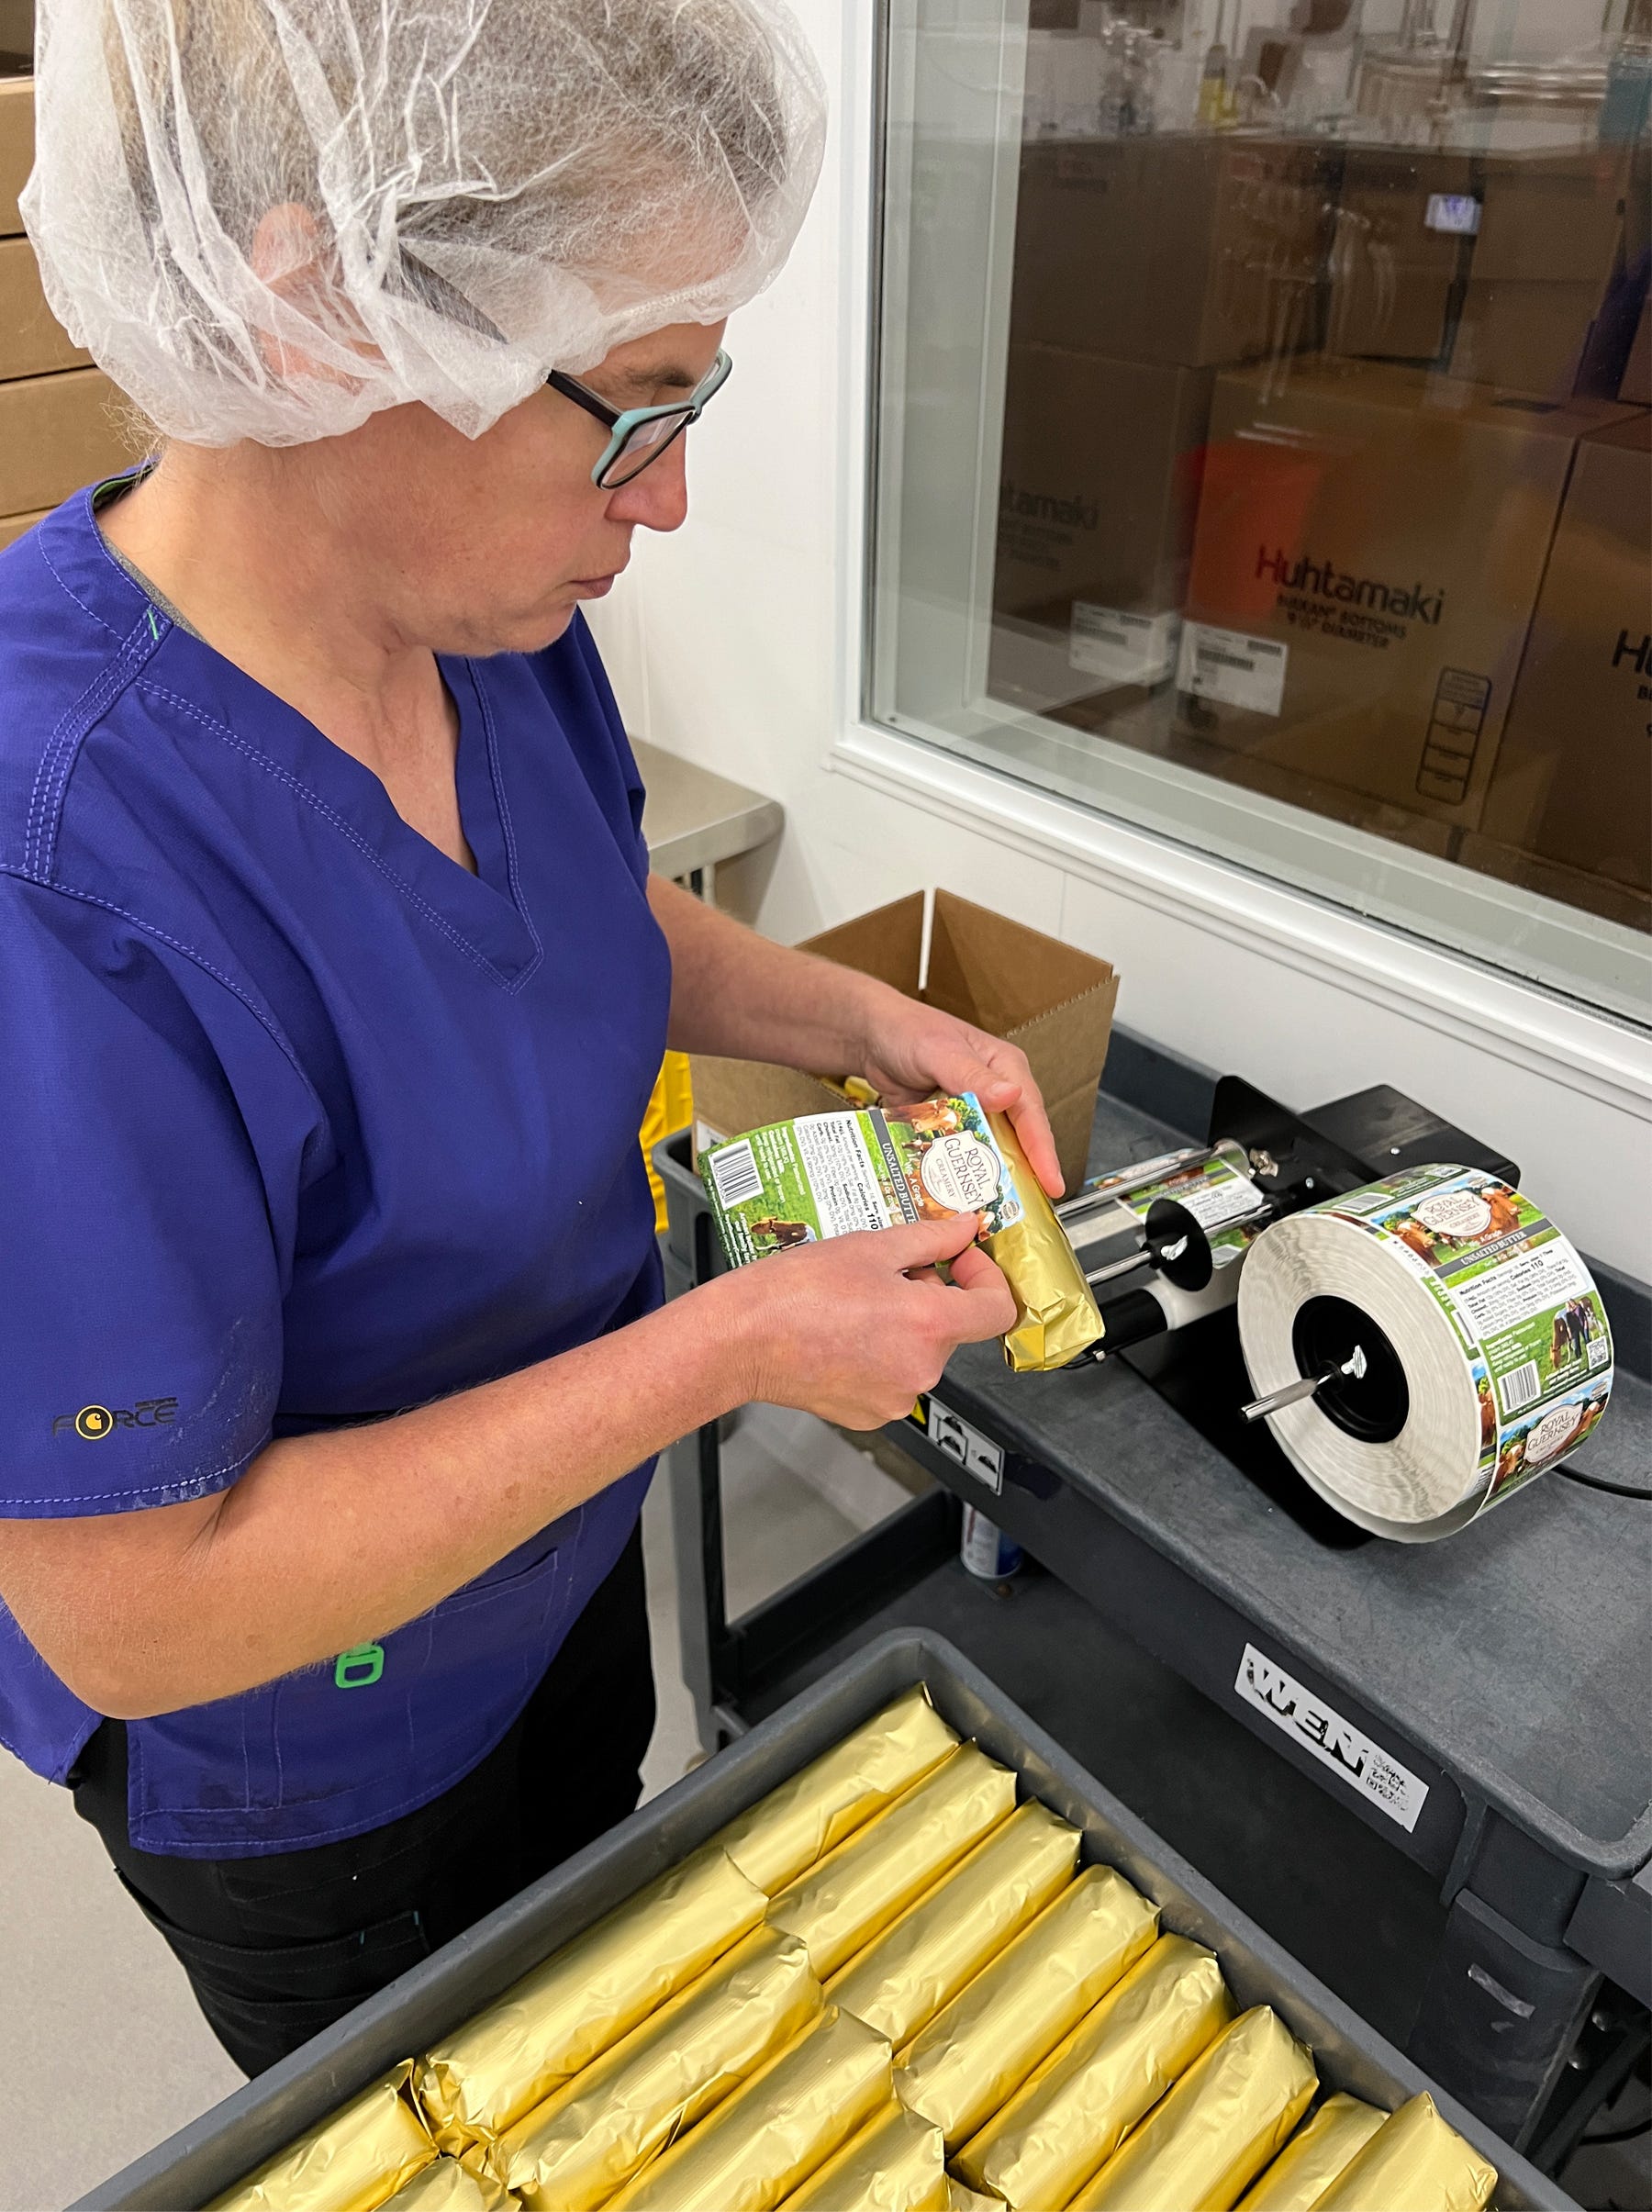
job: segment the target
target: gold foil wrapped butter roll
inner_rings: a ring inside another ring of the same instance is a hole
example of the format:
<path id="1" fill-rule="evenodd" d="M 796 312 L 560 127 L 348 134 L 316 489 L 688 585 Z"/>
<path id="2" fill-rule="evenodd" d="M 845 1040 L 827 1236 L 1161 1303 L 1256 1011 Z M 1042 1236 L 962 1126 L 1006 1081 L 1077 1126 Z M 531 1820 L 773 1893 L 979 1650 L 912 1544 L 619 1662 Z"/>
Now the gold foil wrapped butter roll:
<path id="1" fill-rule="evenodd" d="M 885 2107 L 785 2201 L 780 2212 L 950 2212 L 949 2186 L 941 2132 L 891 2097 Z"/>
<path id="2" fill-rule="evenodd" d="M 992 2190 L 1018 2212 L 1039 2212 L 1065 2205 L 1233 2017 L 1233 2005 L 1213 1953 L 1180 1936 L 1160 1937 L 956 2156 L 954 2169 L 966 2183 Z"/>
<path id="3" fill-rule="evenodd" d="M 1071 2202 L 1070 2212 L 1231 2212 L 1249 2184 L 1284 2145 L 1319 2085 L 1311 2057 L 1268 2006 L 1246 2011 L 1224 2029 Z"/>
<path id="4" fill-rule="evenodd" d="M 831 1999 L 889 2038 L 898 2050 L 906 2044 L 1067 1884 L 1077 1861 L 1079 1832 L 1034 1801 L 1021 1806 L 972 1850 L 969 1855 L 833 1977 L 827 1993 Z"/>
<path id="5" fill-rule="evenodd" d="M 1315 2212 L 1477 2212 L 1489 2204 L 1498 2178 L 1495 2169 L 1441 2117 L 1430 2096 L 1424 2093 L 1409 2100 L 1386 2120 L 1315 2202 Z"/>
<path id="6" fill-rule="evenodd" d="M 442 2154 L 425 2167 L 390 2198 L 385 2212 L 512 2212 L 515 2200 L 484 2170 Z"/>
<path id="7" fill-rule="evenodd" d="M 999 2212 L 1001 2202 L 997 2196 L 977 2192 L 949 2175 L 947 2206 L 949 2212 Z"/>
<path id="8" fill-rule="evenodd" d="M 988 1116 L 994 1138 L 1008 1163 L 1023 1217 L 984 1240 L 986 1249 L 1004 1273 L 1016 1302 L 1016 1323 L 1002 1340 L 1008 1366 L 1014 1371 L 1041 1371 L 1064 1366 L 1103 1336 L 1103 1324 L 1092 1290 L 1052 1205 L 1024 1156 L 1007 1116 L 994 1112 Z"/>
<path id="9" fill-rule="evenodd" d="M 1155 1940 L 1158 1911 L 1112 1869 L 1094 1866 L 1085 1871 L 928 2025 L 902 2054 L 896 2086 L 904 2102 L 943 2128 L 950 2151 L 971 2137 Z"/>
<path id="10" fill-rule="evenodd" d="M 405 2061 L 214 2202 L 209 2212 L 374 2212 L 437 2155 L 430 2133 L 404 2093 L 413 2068 Z"/>
<path id="11" fill-rule="evenodd" d="M 960 1740 L 918 1685 L 760 1801 L 713 1838 L 747 1877 L 771 1898 L 947 1757 Z"/>
<path id="12" fill-rule="evenodd" d="M 486 2153 L 493 2174 L 536 2212 L 591 2212 L 805 2028 L 822 2009 L 821 1993 L 801 1939 L 760 1928 L 497 2140 Z"/>
<path id="13" fill-rule="evenodd" d="M 888 2043 L 854 2017 L 830 2007 L 815 2024 L 731 2095 L 697 2128 L 675 2144 L 608 2201 L 613 2212 L 770 2212 L 889 2100 L 892 2056 Z"/>
<path id="14" fill-rule="evenodd" d="M 771 1925 L 804 1938 L 816 1972 L 824 1982 L 902 1912 L 1015 1808 L 1015 1776 L 972 1745 L 961 1745 L 935 1770 L 773 1900 L 767 1915 Z"/>
<path id="15" fill-rule="evenodd" d="M 689 1982 L 761 1921 L 767 1900 L 719 1848 L 707 1846 L 668 1871 L 541 1964 L 486 2010 L 433 2048 L 417 2065 L 418 2094 L 441 2147 L 455 2153 L 472 2142 L 491 2142 Z"/>
<path id="16" fill-rule="evenodd" d="M 1329 2186 L 1388 2118 L 1386 2112 L 1343 2093 L 1331 2097 L 1297 2131 L 1241 2201 L 1239 2212 L 1310 2212 Z"/>

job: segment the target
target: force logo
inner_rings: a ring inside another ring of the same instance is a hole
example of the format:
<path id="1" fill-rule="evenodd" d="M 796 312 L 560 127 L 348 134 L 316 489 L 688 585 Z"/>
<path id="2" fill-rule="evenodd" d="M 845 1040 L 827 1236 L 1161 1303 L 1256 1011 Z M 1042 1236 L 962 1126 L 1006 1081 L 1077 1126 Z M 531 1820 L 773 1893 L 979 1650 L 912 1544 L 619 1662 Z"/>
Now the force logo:
<path id="1" fill-rule="evenodd" d="M 71 1431 L 88 1441 L 101 1440 L 117 1428 L 145 1427 L 173 1423 L 176 1418 L 177 1400 L 174 1396 L 139 1401 L 129 1409 L 111 1409 L 97 1403 L 87 1404 L 75 1413 L 55 1416 L 50 1428 L 53 1436 Z"/>

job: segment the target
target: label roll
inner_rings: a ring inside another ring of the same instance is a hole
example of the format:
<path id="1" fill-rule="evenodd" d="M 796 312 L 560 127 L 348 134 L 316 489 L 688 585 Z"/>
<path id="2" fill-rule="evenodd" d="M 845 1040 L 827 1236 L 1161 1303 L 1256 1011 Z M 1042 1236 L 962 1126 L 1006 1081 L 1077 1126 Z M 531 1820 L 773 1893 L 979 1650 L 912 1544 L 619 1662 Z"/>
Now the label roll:
<path id="1" fill-rule="evenodd" d="M 779 2212 L 951 2212 L 943 2139 L 939 2130 L 891 2097 L 882 2111 L 826 2162 L 801 2187 L 785 2199 Z"/>
<path id="2" fill-rule="evenodd" d="M 938 1764 L 958 1745 L 959 1737 L 933 1708 L 923 1687 L 919 1684 L 768 1794 L 713 1838 L 745 1876 L 771 1898 Z"/>
<path id="3" fill-rule="evenodd" d="M 942 1765 L 775 1899 L 767 1911 L 771 1925 L 805 1940 L 815 1972 L 823 1981 L 837 1971 L 1014 1809 L 1016 1777 L 970 1744 L 959 1747 Z"/>
<path id="4" fill-rule="evenodd" d="M 1214 1954 L 1184 1938 L 1169 1934 L 1157 1940 L 955 2157 L 954 2171 L 968 2184 L 996 2193 L 1016 2212 L 1043 2212 L 1049 2206 L 1065 2206 L 1121 2143 L 1129 2131 L 1233 2018 L 1233 2005 Z"/>
<path id="5" fill-rule="evenodd" d="M 1250 2182 L 1282 2148 L 1319 2086 L 1310 2056 L 1269 2007 L 1256 2007 L 1240 2016 L 1208 2048 L 1072 2202 L 1068 2212 L 1229 2212 Z"/>
<path id="6" fill-rule="evenodd" d="M 1080 1841 L 1079 1832 L 1035 1801 L 1023 1805 L 976 1847 L 968 1857 L 832 1979 L 828 1997 L 902 2048 L 1068 1883 L 1076 1868 Z"/>
<path id="7" fill-rule="evenodd" d="M 1363 1371 L 1334 1373 L 1318 1391 L 1267 1416 L 1277 1441 L 1305 1480 L 1351 1521 L 1378 1535 L 1407 1542 L 1429 1541 L 1454 1532 L 1578 1448 L 1602 1418 L 1613 1387 L 1613 1345 L 1604 1309 L 1588 1269 L 1569 1242 L 1524 1194 L 1479 1170 L 1446 1166 L 1408 1170 L 1276 1223 L 1258 1238 L 1241 1275 L 1237 1319 L 1246 1367 L 1259 1394 L 1352 1362 Z"/>
<path id="8" fill-rule="evenodd" d="M 1158 1911 L 1111 1868 L 1091 1867 L 1077 1878 L 932 2021 L 903 2053 L 896 2088 L 905 2103 L 942 2128 L 950 2151 L 971 2137 L 1155 1940 Z"/>
<path id="9" fill-rule="evenodd" d="M 593 2212 L 665 2146 L 691 2127 L 806 2027 L 822 2009 L 821 1993 L 801 1940 L 761 1928 L 502 2137 L 485 2155 L 494 2176 L 535 2212 Z"/>
<path id="10" fill-rule="evenodd" d="M 705 1846 L 537 1968 L 495 2004 L 431 2050 L 416 2066 L 416 2086 L 437 2141 L 450 2151 L 492 2141 L 693 1979 L 762 1920 L 767 1900 L 719 1848 Z"/>
<path id="11" fill-rule="evenodd" d="M 891 2053 L 887 2042 L 854 2017 L 832 2008 L 692 2132 L 671 2147 L 608 2202 L 616 2212 L 770 2212 L 891 2099 Z"/>
<path id="12" fill-rule="evenodd" d="M 1496 2170 L 1441 2117 L 1430 2096 L 1423 2093 L 1400 2107 L 1356 2153 L 1316 2203 L 1316 2212 L 1390 2212 L 1400 2205 L 1409 2212 L 1478 2212 L 1489 2204 L 1498 2178 Z"/>
<path id="13" fill-rule="evenodd" d="M 254 2172 L 231 2191 L 214 2200 L 210 2212 L 371 2212 L 436 2159 L 436 2151 L 428 2130 L 404 2095 L 412 2069 L 406 2061 Z"/>
<path id="14" fill-rule="evenodd" d="M 1238 2212 L 1311 2212 L 1329 2186 L 1390 2117 L 1383 2111 L 1342 2092 L 1329 2098 L 1293 2136 L 1241 2201 Z"/>

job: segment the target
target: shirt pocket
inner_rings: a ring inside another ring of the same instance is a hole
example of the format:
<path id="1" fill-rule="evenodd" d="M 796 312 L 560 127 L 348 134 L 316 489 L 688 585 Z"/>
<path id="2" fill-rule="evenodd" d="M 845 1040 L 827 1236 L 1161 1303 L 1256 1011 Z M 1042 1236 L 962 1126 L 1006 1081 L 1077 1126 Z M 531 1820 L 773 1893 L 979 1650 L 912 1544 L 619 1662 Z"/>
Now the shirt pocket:
<path id="1" fill-rule="evenodd" d="M 565 1590 L 569 1524 L 560 1522 L 404 1628 L 272 1685 L 267 1745 L 249 1746 L 249 1781 L 253 1802 L 298 1812 L 336 1797 L 345 1826 L 370 1799 L 375 1826 L 449 1786 L 490 1749 L 524 1704 L 541 1673 Z"/>

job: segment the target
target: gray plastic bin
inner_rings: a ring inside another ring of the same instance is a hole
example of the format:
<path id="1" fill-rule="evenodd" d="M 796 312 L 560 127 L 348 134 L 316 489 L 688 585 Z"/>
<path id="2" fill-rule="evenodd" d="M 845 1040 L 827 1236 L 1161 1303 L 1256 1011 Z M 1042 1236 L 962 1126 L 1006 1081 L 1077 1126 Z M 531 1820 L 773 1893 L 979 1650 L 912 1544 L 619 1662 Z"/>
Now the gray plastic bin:
<path id="1" fill-rule="evenodd" d="M 1573 2201 L 1439 2090 L 1163 1843 L 943 1638 L 917 1630 L 884 1636 L 595 1844 L 527 1890 L 294 2054 L 78 2201 L 80 2207 L 141 2207 L 175 2212 L 204 2206 L 397 2061 L 413 2055 L 470 2017 L 525 1972 L 915 1681 L 924 1681 L 943 1717 L 1021 1775 L 1024 1788 L 1085 1832 L 1085 1858 L 1116 1866 L 1162 1907 L 1165 1927 L 1212 1947 L 1240 2005 L 1268 2002 L 1316 2054 L 1323 2084 L 1390 2106 L 1429 2088 L 1446 2118 L 1499 2168 L 1501 2212 L 1573 2206 Z"/>

